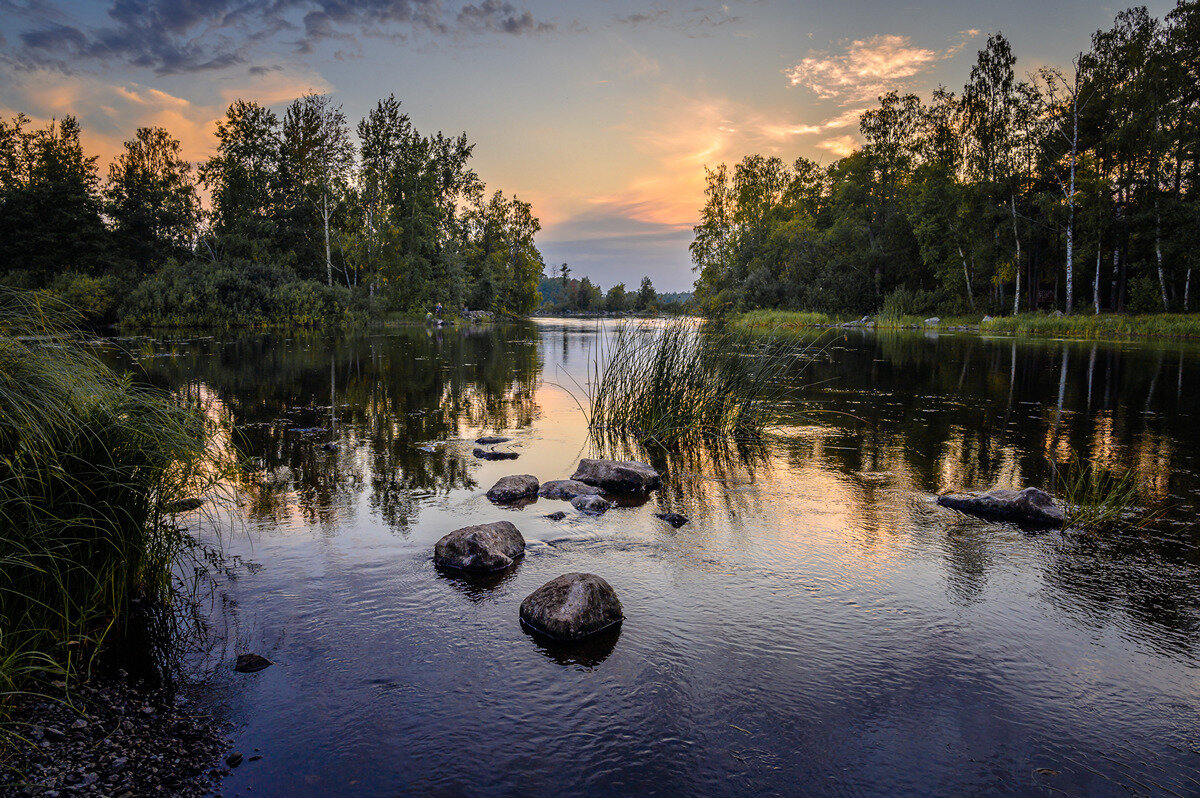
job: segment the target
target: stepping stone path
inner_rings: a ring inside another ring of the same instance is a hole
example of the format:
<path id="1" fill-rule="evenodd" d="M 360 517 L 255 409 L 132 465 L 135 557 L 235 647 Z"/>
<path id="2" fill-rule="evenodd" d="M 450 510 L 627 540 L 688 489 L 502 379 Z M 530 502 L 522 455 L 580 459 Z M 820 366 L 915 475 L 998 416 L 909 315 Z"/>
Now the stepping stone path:
<path id="1" fill-rule="evenodd" d="M 568 573 L 551 580 L 526 597 L 520 606 L 519 614 L 521 622 L 534 631 L 558 641 L 571 641 L 590 636 L 621 623 L 624 617 L 621 605 L 615 591 L 609 583 L 597 575 L 585 573 Z"/>
<path id="2" fill-rule="evenodd" d="M 474 572 L 493 572 L 508 568 L 517 559 L 524 555 L 525 541 L 518 529 L 509 521 L 500 521 L 491 523 L 466 527 L 454 531 L 444 536 L 435 545 L 434 562 L 439 567 Z"/>

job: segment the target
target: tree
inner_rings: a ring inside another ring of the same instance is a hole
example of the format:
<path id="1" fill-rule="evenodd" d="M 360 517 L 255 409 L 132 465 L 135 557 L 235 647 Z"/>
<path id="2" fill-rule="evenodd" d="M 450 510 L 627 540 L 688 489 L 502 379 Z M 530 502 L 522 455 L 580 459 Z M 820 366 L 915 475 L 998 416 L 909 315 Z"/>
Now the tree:
<path id="1" fill-rule="evenodd" d="M 279 186 L 280 152 L 279 121 L 274 112 L 253 102 L 236 100 L 229 106 L 223 119 L 218 121 L 216 131 L 218 142 L 216 153 L 199 168 L 199 178 L 210 194 L 212 207 L 212 232 L 223 237 L 242 236 L 255 239 L 268 239 L 273 233 L 276 197 Z"/>
<path id="2" fill-rule="evenodd" d="M 183 259 L 188 256 L 199 225 L 200 208 L 190 164 L 181 157 L 179 143 L 164 128 L 138 128 L 134 139 L 125 142 L 124 149 L 110 166 L 108 184 L 104 193 L 106 213 L 112 221 L 116 246 L 121 256 L 127 259 L 136 275 L 147 274 L 170 258 Z"/>
<path id="3" fill-rule="evenodd" d="M 624 283 L 617 283 L 609 289 L 605 297 L 605 309 L 610 312 L 619 312 L 625 310 L 628 303 L 627 293 Z"/>
<path id="4" fill-rule="evenodd" d="M 657 294 L 649 277 L 645 276 L 642 280 L 636 298 L 636 309 L 640 311 L 646 311 L 653 310 L 657 300 Z"/>

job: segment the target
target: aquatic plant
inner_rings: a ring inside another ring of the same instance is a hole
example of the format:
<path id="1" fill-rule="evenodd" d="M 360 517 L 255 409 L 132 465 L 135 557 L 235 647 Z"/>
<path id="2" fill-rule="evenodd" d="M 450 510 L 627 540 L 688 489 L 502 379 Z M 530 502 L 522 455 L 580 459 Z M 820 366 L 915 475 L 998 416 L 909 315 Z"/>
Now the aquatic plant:
<path id="1" fill-rule="evenodd" d="M 1145 518 L 1137 518 L 1139 486 L 1134 470 L 1114 471 L 1074 455 L 1058 476 L 1059 493 L 1062 498 L 1066 515 L 1066 526 L 1080 530 L 1095 531 L 1113 528 L 1125 522 L 1136 526 L 1145 523 Z"/>
<path id="2" fill-rule="evenodd" d="M 608 340 L 592 363 L 589 384 L 589 422 L 600 438 L 626 434 L 642 444 L 652 443 L 670 447 L 697 441 L 733 440 L 750 441 L 760 439 L 770 424 L 772 402 L 784 385 L 783 376 L 798 362 L 796 349 L 779 346 L 775 341 L 712 329 L 702 329 L 682 319 L 660 326 L 622 324 Z"/>
<path id="3" fill-rule="evenodd" d="M 36 294 L 0 289 L 0 712 L 32 671 L 50 672 L 67 683 L 86 673 L 106 641 L 132 633 L 168 633 L 183 584 L 176 567 L 196 543 L 176 522 L 176 516 L 196 507 L 196 500 L 220 478 L 207 448 L 207 422 L 196 406 L 186 406 L 110 371 L 80 344 L 69 322 L 64 322 L 64 307 Z"/>

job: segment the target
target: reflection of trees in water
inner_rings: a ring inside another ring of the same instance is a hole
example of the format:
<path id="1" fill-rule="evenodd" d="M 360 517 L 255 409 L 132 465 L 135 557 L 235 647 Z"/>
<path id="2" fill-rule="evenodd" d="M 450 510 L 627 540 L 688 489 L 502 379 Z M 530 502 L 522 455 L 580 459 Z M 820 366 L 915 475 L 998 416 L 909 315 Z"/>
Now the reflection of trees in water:
<path id="1" fill-rule="evenodd" d="M 533 329 L 525 324 L 433 331 L 416 326 L 353 337 L 248 335 L 222 341 L 199 339 L 163 344 L 139 343 L 140 364 L 151 381 L 169 389 L 190 383 L 204 384 L 224 407 L 233 426 L 232 443 L 243 460 L 256 466 L 241 479 L 252 518 L 283 519 L 291 500 L 308 521 L 328 524 L 366 492 L 371 508 L 390 526 L 403 527 L 414 519 L 422 497 L 475 486 L 468 467 L 469 447 L 444 445 L 425 452 L 418 444 L 440 442 L 485 430 L 528 427 L 538 413 L 534 398 L 540 368 Z"/>
<path id="2" fill-rule="evenodd" d="M 1108 469 L 1135 472 L 1144 504 L 1153 507 L 1200 491 L 1194 468 L 1185 467 L 1184 453 L 1200 451 L 1200 428 L 1188 400 L 1200 391 L 1200 351 L 1192 344 L 1166 344 L 1021 341 L 964 336 L 853 332 L 827 344 L 828 358 L 815 360 L 795 375 L 790 400 L 781 406 L 779 423 L 801 433 L 784 451 L 797 469 L 815 462 L 848 476 L 879 475 L 856 492 L 854 514 L 867 529 L 888 521 L 888 508 L 897 506 L 895 495 L 878 489 L 875 482 L 926 494 L 951 490 L 1034 485 L 1054 490 L 1059 469 L 1074 456 Z M 1095 542 L 1096 552 L 1072 538 L 1047 569 L 1047 581 L 1082 607 L 1099 607 L 1107 594 L 1136 623 L 1161 629 L 1196 631 L 1194 573 L 1200 536 L 1190 513 L 1169 510 L 1159 526 L 1166 534 L 1141 536 L 1127 531 L 1128 540 Z M 965 600 L 981 591 L 989 565 L 989 539 L 954 529 L 912 507 L 897 525 L 944 547 L 952 591 Z M 1119 551 L 1138 554 L 1121 562 Z"/>

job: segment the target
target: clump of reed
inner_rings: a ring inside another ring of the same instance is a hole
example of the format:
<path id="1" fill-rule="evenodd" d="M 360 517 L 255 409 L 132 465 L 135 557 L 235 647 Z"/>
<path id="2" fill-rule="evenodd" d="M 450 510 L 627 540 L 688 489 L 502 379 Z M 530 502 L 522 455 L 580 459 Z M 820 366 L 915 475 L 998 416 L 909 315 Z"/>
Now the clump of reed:
<path id="1" fill-rule="evenodd" d="M 68 683 L 87 672 L 108 640 L 124 636 L 137 617 L 144 633 L 144 617 L 169 617 L 182 581 L 175 567 L 196 543 L 174 520 L 219 477 L 208 457 L 204 414 L 114 373 L 81 346 L 62 307 L 31 293 L 0 290 L 0 720 L 8 701 L 35 670 L 51 674 Z"/>
<path id="2" fill-rule="evenodd" d="M 762 338 L 702 328 L 681 319 L 661 326 L 621 326 L 604 344 L 603 350 L 593 362 L 589 383 L 590 424 L 600 437 L 619 435 L 628 436 L 640 443 L 674 447 L 695 442 L 758 441 L 769 427 L 773 404 L 784 384 L 783 378 L 795 361 L 794 352 Z"/>
<path id="3" fill-rule="evenodd" d="M 1073 457 L 1058 474 L 1059 494 L 1063 500 L 1066 516 L 1066 526 L 1083 531 L 1102 531 L 1128 524 L 1138 527 L 1150 519 L 1137 517 L 1139 486 L 1135 472 L 1131 470 L 1119 471 L 1109 469 L 1077 457 Z"/>

